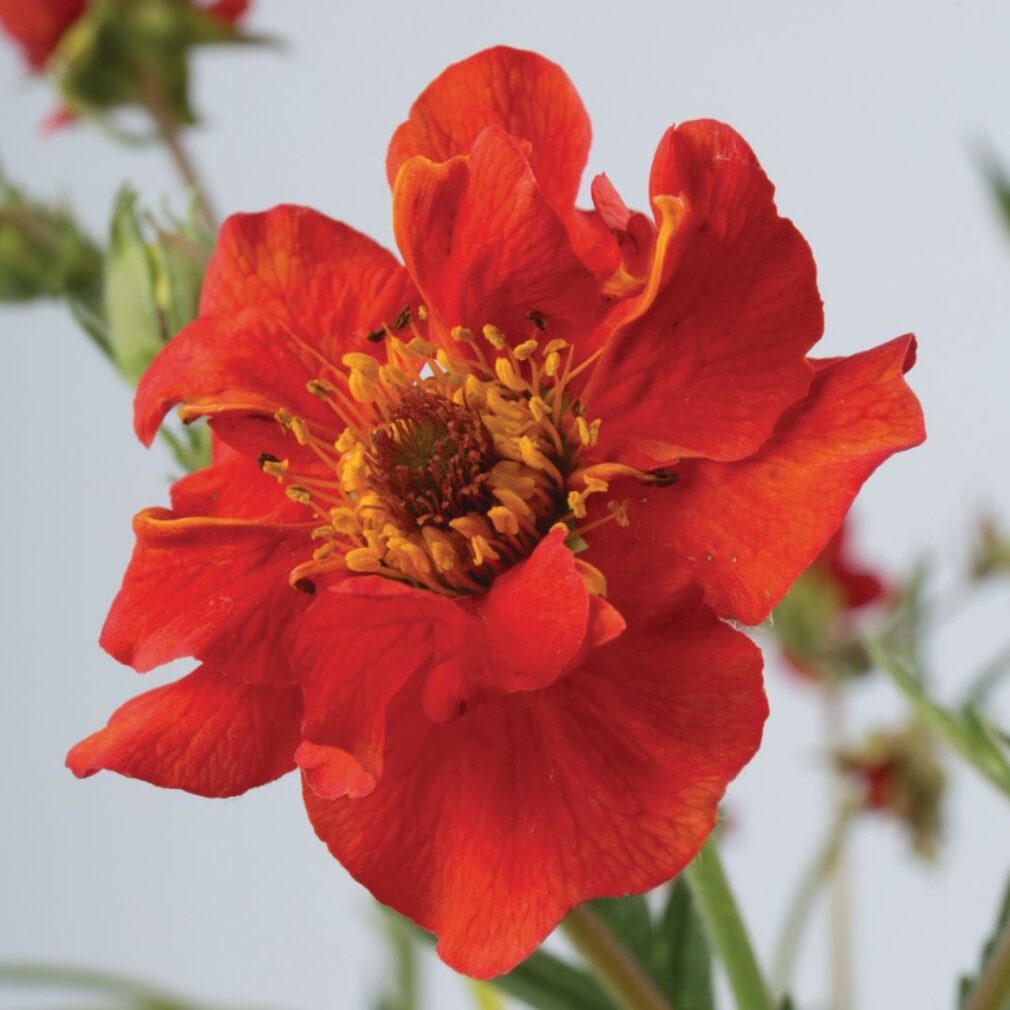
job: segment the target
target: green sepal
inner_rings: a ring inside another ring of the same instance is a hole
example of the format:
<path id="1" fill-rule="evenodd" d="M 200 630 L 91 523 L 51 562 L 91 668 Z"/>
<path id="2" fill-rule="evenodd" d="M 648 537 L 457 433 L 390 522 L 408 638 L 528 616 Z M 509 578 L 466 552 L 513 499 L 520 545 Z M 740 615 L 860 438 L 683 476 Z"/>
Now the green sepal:
<path id="1" fill-rule="evenodd" d="M 116 197 L 111 223 L 105 273 L 104 313 L 113 360 L 127 381 L 135 385 L 165 343 L 197 315 L 201 284 L 209 255 L 206 238 L 191 209 L 189 222 L 173 222 L 174 230 L 161 226 L 149 216 L 142 218 L 137 209 L 137 195 L 125 187 Z"/>

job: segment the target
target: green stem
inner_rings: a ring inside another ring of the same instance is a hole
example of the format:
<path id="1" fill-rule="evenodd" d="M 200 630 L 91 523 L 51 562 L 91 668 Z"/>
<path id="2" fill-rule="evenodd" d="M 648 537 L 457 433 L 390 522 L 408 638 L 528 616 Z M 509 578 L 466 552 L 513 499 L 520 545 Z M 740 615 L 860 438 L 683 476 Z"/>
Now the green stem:
<path id="1" fill-rule="evenodd" d="M 993 951 L 979 980 L 965 1005 L 964 1010 L 1004 1010 L 1010 1003 L 1010 919 L 1003 926 Z"/>
<path id="2" fill-rule="evenodd" d="M 594 911 L 586 904 L 574 908 L 562 922 L 563 929 L 576 948 L 589 964 L 600 982 L 622 1010 L 673 1010 L 654 983 Z"/>
<path id="3" fill-rule="evenodd" d="M 698 908 L 711 945 L 718 955 L 724 967 L 739 1010 L 776 1010 L 767 985 L 764 979 L 714 844 L 711 839 L 684 872 L 693 897 Z"/>
<path id="4" fill-rule="evenodd" d="M 825 842 L 818 851 L 803 877 L 787 912 L 779 939 L 773 964 L 772 983 L 774 992 L 780 996 L 787 992 L 794 964 L 808 919 L 820 890 L 829 877 L 844 843 L 852 818 L 851 808 L 846 808 L 832 825 Z"/>

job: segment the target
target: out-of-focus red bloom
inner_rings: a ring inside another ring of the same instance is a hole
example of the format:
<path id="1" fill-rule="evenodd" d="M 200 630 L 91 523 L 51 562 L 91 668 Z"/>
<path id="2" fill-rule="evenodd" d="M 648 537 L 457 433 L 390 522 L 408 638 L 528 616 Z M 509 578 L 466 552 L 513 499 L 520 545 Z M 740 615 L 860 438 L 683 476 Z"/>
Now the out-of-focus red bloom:
<path id="1" fill-rule="evenodd" d="M 804 677 L 816 681 L 825 676 L 836 678 L 853 676 L 866 672 L 871 664 L 855 632 L 859 612 L 870 605 L 886 601 L 890 592 L 881 575 L 866 568 L 853 557 L 851 542 L 851 521 L 846 519 L 807 570 L 799 577 L 789 595 L 776 609 L 774 627 L 789 666 Z"/>
<path id="2" fill-rule="evenodd" d="M 862 810 L 891 816 L 903 825 L 916 852 L 927 857 L 935 855 L 943 831 L 943 801 L 947 779 L 938 760 L 934 740 L 926 728 L 914 725 L 897 730 L 875 733 L 860 744 L 837 755 L 838 766 L 855 781 Z"/>
<path id="3" fill-rule="evenodd" d="M 186 655 L 203 663 L 194 675 L 132 701 L 68 757 L 79 776 L 104 768 L 206 795 L 232 795 L 298 766 L 314 828 L 348 870 L 382 900 L 438 934 L 442 958 L 469 975 L 493 976 L 529 954 L 569 908 L 590 897 L 643 891 L 671 877 L 693 857 L 714 824 L 718 798 L 758 745 L 766 709 L 757 650 L 719 617 L 759 622 L 834 533 L 859 486 L 883 459 L 923 439 L 921 409 L 903 380 L 915 346 L 908 336 L 846 359 L 808 360 L 823 325 L 812 257 L 799 232 L 776 213 L 771 186 L 745 142 L 726 125 L 703 120 L 668 130 L 650 174 L 653 218 L 630 212 L 604 177 L 595 180 L 593 212 L 574 208 L 591 131 L 576 90 L 558 67 L 534 54 L 497 47 L 451 67 L 420 96 L 389 147 L 395 233 L 405 266 L 361 234 L 310 210 L 288 206 L 226 222 L 204 284 L 201 317 L 171 342 L 139 385 L 136 431 L 149 443 L 168 409 L 180 403 L 183 419 L 209 418 L 218 442 L 213 465 L 174 486 L 171 507 L 138 514 L 136 550 L 101 637 L 105 648 L 140 671 Z"/>
<path id="4" fill-rule="evenodd" d="M 852 557 L 850 535 L 850 523 L 846 521 L 839 528 L 829 541 L 810 569 L 831 582 L 837 589 L 841 608 L 847 611 L 856 610 L 881 599 L 885 592 L 885 585 L 881 576 L 863 566 Z"/>
<path id="5" fill-rule="evenodd" d="M 0 0 L 0 23 L 5 31 L 22 49 L 27 63 L 34 70 L 41 70 L 65 33 L 87 10 L 87 0 Z M 194 3 L 193 8 L 233 25 L 246 14 L 250 0 L 216 0 L 208 4 Z"/>
<path id="6" fill-rule="evenodd" d="M 41 70 L 66 31 L 85 11 L 88 0 L 0 0 L 0 24 L 9 36 L 22 50 L 26 61 L 33 70 Z"/>

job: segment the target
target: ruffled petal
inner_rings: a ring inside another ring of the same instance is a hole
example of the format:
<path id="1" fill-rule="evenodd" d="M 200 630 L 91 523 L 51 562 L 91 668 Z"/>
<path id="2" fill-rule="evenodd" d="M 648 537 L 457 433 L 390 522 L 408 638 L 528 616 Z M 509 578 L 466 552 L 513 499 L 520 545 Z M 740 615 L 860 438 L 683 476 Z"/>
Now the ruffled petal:
<path id="1" fill-rule="evenodd" d="M 299 689 L 245 684 L 203 666 L 182 679 L 147 692 L 127 702 L 113 714 L 106 727 L 77 744 L 68 754 L 67 765 L 78 778 L 107 770 L 167 788 L 174 788 L 207 797 L 235 796 L 280 777 L 295 767 L 294 754 L 299 738 L 301 702 Z"/>
<path id="2" fill-rule="evenodd" d="M 310 422 L 316 430 L 335 439 L 344 426 L 324 401 L 309 392 L 305 383 L 318 377 L 339 383 L 340 377 L 328 363 L 281 321 L 253 308 L 233 316 L 202 317 L 187 326 L 164 348 L 140 380 L 135 400 L 135 429 L 143 444 L 151 444 L 166 413 L 175 405 L 184 404 L 183 419 L 190 420 L 206 415 L 220 436 L 242 449 L 251 446 L 284 452 L 295 441 L 286 437 L 275 421 L 276 411 L 285 410 Z M 220 421 L 233 421 L 229 428 Z"/>
<path id="3" fill-rule="evenodd" d="M 921 443 L 925 436 L 921 407 L 902 377 L 914 358 L 914 337 L 905 336 L 818 369 L 808 397 L 785 415 L 771 440 L 753 457 L 733 464 L 688 460 L 678 469 L 679 482 L 666 488 L 629 488 L 631 525 L 624 530 L 611 523 L 592 532 L 587 560 L 603 565 L 609 578 L 622 565 L 626 581 L 651 564 L 652 578 L 642 578 L 640 595 L 647 608 L 652 592 L 663 592 L 663 579 L 682 585 L 686 570 L 703 588 L 708 602 L 719 614 L 750 624 L 760 623 L 835 532 L 864 481 L 889 455 Z M 665 575 L 649 558 L 682 559 L 667 566 Z"/>
<path id="4" fill-rule="evenodd" d="M 449 601 L 384 578 L 362 576 L 320 595 L 299 625 L 295 646 L 295 663 L 304 695 L 306 715 L 297 760 L 310 787 L 329 798 L 370 794 L 382 773 L 387 707 L 409 678 L 431 660 L 433 629 L 440 611 L 452 612 L 454 605 Z"/>
<path id="5" fill-rule="evenodd" d="M 822 334 L 823 316 L 812 254 L 794 225 L 777 215 L 771 185 L 749 147 L 729 126 L 700 120 L 668 131 L 658 147 L 650 184 L 659 228 L 651 274 L 642 294 L 615 309 L 618 328 L 586 394 L 594 413 L 604 419 L 599 446 L 601 458 L 619 458 L 640 467 L 663 465 L 677 458 L 701 456 L 725 461 L 746 457 L 767 440 L 783 411 L 805 395 L 813 374 L 804 356 Z"/>
<path id="6" fill-rule="evenodd" d="M 419 714 L 416 690 L 403 690 L 391 704 L 383 783 L 364 799 L 323 800 L 307 787 L 304 798 L 316 832 L 345 867 L 379 899 L 439 935 L 438 953 L 455 969 L 480 979 L 505 972 L 531 953 L 570 908 L 589 898 L 644 891 L 672 877 L 694 856 L 715 822 L 717 805 L 728 783 L 756 751 L 767 710 L 760 677 L 760 653 L 747 639 L 699 608 L 672 618 L 662 633 L 626 635 L 594 652 L 586 664 L 544 689 L 497 698 L 448 723 L 433 723 Z"/>
<path id="7" fill-rule="evenodd" d="M 385 326 L 395 326 L 406 308 L 417 304 L 417 295 L 405 271 L 388 251 L 349 227 L 306 208 L 282 206 L 265 213 L 234 215 L 224 224 L 202 288 L 201 317 L 181 331 L 156 358 L 139 384 L 135 404 L 135 426 L 139 438 L 149 445 L 169 408 L 182 403 L 184 420 L 208 415 L 220 436 L 251 455 L 265 451 L 283 455 L 298 450 L 273 421 L 279 409 L 311 422 L 318 434 L 336 437 L 346 424 L 324 401 L 307 390 L 306 382 L 319 378 L 346 392 L 345 372 L 339 359 L 351 350 L 379 356 L 384 350 L 382 342 L 367 339 Z M 347 408 L 352 414 L 357 408 L 352 400 Z"/>
<path id="8" fill-rule="evenodd" d="M 388 706 L 416 673 L 423 679 L 420 717 L 444 723 L 491 699 L 513 693 L 539 690 L 561 676 L 594 647 L 621 634 L 624 620 L 603 600 L 592 602 L 560 533 L 545 538 L 530 557 L 497 579 L 483 596 L 453 600 L 374 576 L 350 579 L 319 595 L 297 628 L 294 660 L 305 699 L 304 745 L 297 758 L 311 787 L 326 798 L 367 795 L 381 778 Z"/>
<path id="9" fill-rule="evenodd" d="M 574 252 L 564 223 L 541 191 L 519 142 L 494 125 L 480 133 L 469 154 L 439 164 L 419 156 L 404 164 L 398 176 L 394 196 L 394 229 L 399 247 L 429 309 L 444 329 L 459 324 L 478 333 L 486 323 L 495 325 L 513 341 L 520 342 L 537 332 L 530 320 L 532 313 L 547 324 L 549 336 L 575 339 L 591 330 L 601 317 L 603 306 L 595 277 Z"/>
<path id="10" fill-rule="evenodd" d="M 543 194 L 560 209 L 574 204 L 590 147 L 591 129 L 589 118 L 574 86 L 561 68 L 536 53 L 499 46 L 478 53 L 448 68 L 423 91 L 412 107 L 408 119 L 394 132 L 387 155 L 387 174 L 392 187 L 400 169 L 410 158 L 419 155 L 439 163 L 467 153 L 484 128 L 493 124 L 530 144 L 529 160 Z"/>
<path id="11" fill-rule="evenodd" d="M 293 620 L 307 607 L 309 596 L 291 589 L 289 571 L 311 556 L 310 530 L 314 524 L 279 525 L 247 520 L 179 516 L 167 510 L 153 508 L 139 513 L 134 521 L 137 542 L 121 588 L 110 610 L 99 642 L 118 660 L 142 672 L 180 657 L 193 656 L 246 681 L 283 684 L 291 680 L 288 638 Z"/>
<path id="12" fill-rule="evenodd" d="M 332 363 L 349 351 L 371 352 L 375 348 L 365 338 L 369 332 L 394 321 L 404 307 L 415 305 L 418 297 L 403 267 L 389 251 L 349 226 L 305 207 L 282 205 L 262 213 L 233 215 L 224 222 L 201 291 L 201 315 L 234 316 L 253 305 L 285 322 L 296 336 Z"/>

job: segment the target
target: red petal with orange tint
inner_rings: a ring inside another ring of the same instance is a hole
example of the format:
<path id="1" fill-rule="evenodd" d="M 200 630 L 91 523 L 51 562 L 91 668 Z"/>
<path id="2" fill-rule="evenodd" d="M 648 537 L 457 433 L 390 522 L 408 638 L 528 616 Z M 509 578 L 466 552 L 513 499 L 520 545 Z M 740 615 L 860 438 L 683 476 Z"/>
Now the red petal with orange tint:
<path id="1" fill-rule="evenodd" d="M 516 139 L 494 125 L 481 132 L 469 155 L 438 164 L 420 157 L 407 162 L 400 171 L 394 193 L 394 227 L 399 248 L 430 310 L 444 326 L 463 325 L 479 333 L 484 324 L 495 324 L 517 343 L 526 339 L 533 330 L 528 314 L 535 311 L 547 319 L 551 336 L 576 338 L 596 324 L 602 311 L 596 279 L 573 251 L 566 227 L 536 183 L 531 167 Z"/>
<path id="2" fill-rule="evenodd" d="M 67 756 L 67 766 L 80 778 L 105 769 L 167 788 L 176 788 L 207 797 L 235 796 L 273 780 L 293 769 L 301 716 L 301 701 L 298 689 L 243 684 L 203 666 L 180 680 L 143 694 L 127 702 L 114 713 L 106 727 L 76 745 Z"/>
<path id="3" fill-rule="evenodd" d="M 253 305 L 285 322 L 295 336 L 328 361 L 337 363 L 347 351 L 373 352 L 376 347 L 365 339 L 370 331 L 394 321 L 404 306 L 416 304 L 417 296 L 408 276 L 394 256 L 373 240 L 342 223 L 305 207 L 282 205 L 260 214 L 235 214 L 224 222 L 201 290 L 201 315 L 235 316 Z"/>
<path id="4" fill-rule="evenodd" d="M 560 532 L 543 539 L 531 556 L 498 578 L 486 594 L 451 600 L 389 580 L 365 576 L 350 579 L 319 595 L 297 628 L 294 662 L 304 694 L 306 713 L 304 735 L 308 745 L 297 756 L 312 789 L 329 798 L 367 795 L 382 774 L 387 707 L 415 673 L 423 674 L 422 708 L 416 716 L 439 722 L 451 720 L 493 697 L 541 689 L 562 675 L 591 648 L 620 634 L 624 626 L 620 616 L 602 600 L 593 606 Z"/>
<path id="5" fill-rule="evenodd" d="M 728 461 L 750 455 L 768 438 L 783 411 L 805 394 L 812 376 L 804 355 L 822 334 L 823 318 L 812 255 L 804 239 L 790 222 L 777 215 L 771 185 L 747 144 L 729 126 L 700 120 L 668 131 L 658 147 L 649 187 L 657 205 L 658 235 L 651 276 L 642 294 L 618 307 L 615 317 L 623 322 L 598 368 L 588 397 L 594 414 L 605 418 L 598 450 L 602 458 L 618 457 L 643 469 L 693 455 Z"/>
<path id="6" fill-rule="evenodd" d="M 296 757 L 310 786 L 324 797 L 363 796 L 372 791 L 382 772 L 387 706 L 411 676 L 430 661 L 434 626 L 440 611 L 452 612 L 453 602 L 387 579 L 362 575 L 320 595 L 298 627 L 294 659 L 305 702 L 304 741 Z"/>
<path id="7" fill-rule="evenodd" d="M 245 422 L 246 442 L 263 450 L 297 446 L 293 438 L 284 438 L 273 417 L 280 408 L 309 421 L 315 428 L 336 438 L 344 426 L 324 402 L 307 391 L 306 384 L 312 378 L 337 379 L 327 362 L 280 320 L 255 308 L 230 316 L 201 317 L 184 328 L 160 353 L 139 382 L 135 402 L 135 429 L 143 444 L 151 444 L 166 413 L 175 405 L 184 404 L 188 420 L 202 415 L 215 419 L 237 418 Z M 229 428 L 216 429 L 229 442 L 233 441 Z"/>
<path id="8" fill-rule="evenodd" d="M 327 801 L 305 789 L 306 805 L 317 833 L 349 871 L 381 900 L 439 935 L 439 955 L 456 970 L 481 978 L 502 974 L 530 954 L 570 908 L 589 898 L 644 891 L 672 877 L 695 855 L 716 820 L 716 808 L 726 786 L 757 749 L 767 709 L 761 684 L 759 652 L 746 638 L 699 609 L 677 615 L 662 634 L 623 636 L 617 644 L 595 651 L 585 665 L 542 690 L 499 697 L 448 723 L 433 724 L 420 714 L 416 688 L 401 692 L 391 705 L 382 786 L 363 799 Z"/>
<path id="9" fill-rule="evenodd" d="M 591 127 L 587 113 L 571 81 L 560 67 L 535 53 L 501 46 L 482 51 L 448 68 L 425 89 L 411 108 L 409 117 L 394 133 L 387 155 L 387 174 L 392 187 L 403 164 L 418 154 L 438 163 L 469 152 L 478 135 L 491 124 L 530 143 L 530 163 L 545 197 L 561 209 L 574 204 L 590 147 Z"/>
<path id="10" fill-rule="evenodd" d="M 293 567 L 311 556 L 309 533 L 314 523 L 295 526 L 272 525 L 255 521 L 179 516 L 166 510 L 152 509 L 139 513 L 134 522 L 137 541 L 123 584 L 110 610 L 99 642 L 118 660 L 144 672 L 178 657 L 194 656 L 249 682 L 284 683 L 291 681 L 287 641 L 292 620 L 307 606 L 309 597 L 290 588 L 287 576 Z"/>
<path id="11" fill-rule="evenodd" d="M 633 577 L 640 558 L 668 558 L 665 578 L 681 582 L 687 566 L 718 613 L 752 625 L 760 622 L 822 549 L 844 517 L 860 487 L 877 466 L 894 453 L 921 443 L 925 436 L 921 407 L 902 377 L 914 352 L 914 338 L 907 336 L 819 368 L 808 396 L 784 417 L 771 440 L 750 459 L 730 464 L 690 460 L 678 469 L 680 481 L 667 488 L 634 489 L 628 529 L 609 524 L 593 532 L 586 558 L 610 576 L 616 567 L 625 566 L 627 580 Z M 641 591 L 643 598 L 655 589 L 646 578 Z M 662 570 L 656 571 L 655 585 L 662 585 Z"/>

